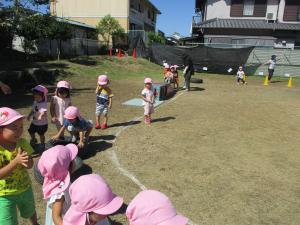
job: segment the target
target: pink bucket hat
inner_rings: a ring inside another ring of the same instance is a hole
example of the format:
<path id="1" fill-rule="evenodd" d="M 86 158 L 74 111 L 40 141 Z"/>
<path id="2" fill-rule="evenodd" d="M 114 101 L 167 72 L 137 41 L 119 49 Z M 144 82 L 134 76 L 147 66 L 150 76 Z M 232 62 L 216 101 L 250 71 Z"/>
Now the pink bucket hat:
<path id="1" fill-rule="evenodd" d="M 39 160 L 38 164 L 38 168 L 41 174 L 44 178 L 43 186 L 43 190 L 44 200 L 52 196 L 50 195 L 58 194 L 64 191 L 69 187 L 70 183 L 70 177 L 69 170 L 70 164 L 76 157 L 78 153 L 78 147 L 74 144 L 69 144 L 65 146 L 61 145 L 58 145 L 49 149 L 44 152 Z"/>
<path id="2" fill-rule="evenodd" d="M 42 93 L 46 96 L 48 93 L 48 89 L 45 87 L 41 85 L 39 85 L 35 86 L 32 90 L 33 91 L 37 91 Z"/>
<path id="3" fill-rule="evenodd" d="M 170 67 L 171 66 L 167 63 L 165 63 L 163 64 L 164 68 L 169 69 Z"/>
<path id="4" fill-rule="evenodd" d="M 110 215 L 114 213 L 122 206 L 123 202 L 122 198 L 114 194 L 109 186 L 102 177 L 96 174 L 90 174 L 79 177 L 71 186 L 69 190 L 71 201 L 71 206 L 65 215 L 63 219 L 63 225 L 86 225 L 87 213 L 92 212 L 102 215 Z"/>
<path id="5" fill-rule="evenodd" d="M 109 81 L 108 76 L 106 75 L 100 75 L 98 78 L 98 84 L 101 85 L 107 85 Z"/>
<path id="6" fill-rule="evenodd" d="M 2 107 L 1 109 L 0 107 L 0 127 L 8 125 L 21 118 L 24 118 L 24 115 L 22 115 L 16 111 L 10 108 L 6 107 Z"/>
<path id="7" fill-rule="evenodd" d="M 152 85 L 153 82 L 151 78 L 145 78 L 144 83 L 144 84 L 148 84 L 151 83 Z"/>
<path id="8" fill-rule="evenodd" d="M 71 89 L 71 85 L 66 81 L 59 81 L 57 84 L 57 88 L 62 88 Z"/>
<path id="9" fill-rule="evenodd" d="M 64 118 L 67 119 L 71 119 L 69 120 L 76 119 L 78 117 L 80 117 L 80 114 L 78 108 L 74 106 L 72 106 L 68 107 L 65 111 L 65 113 Z"/>
<path id="10" fill-rule="evenodd" d="M 126 211 L 126 215 L 129 221 L 130 225 L 186 225 L 189 220 L 185 217 L 177 214 L 175 209 L 168 197 L 160 192 L 152 190 L 146 190 L 139 193 L 130 203 Z"/>

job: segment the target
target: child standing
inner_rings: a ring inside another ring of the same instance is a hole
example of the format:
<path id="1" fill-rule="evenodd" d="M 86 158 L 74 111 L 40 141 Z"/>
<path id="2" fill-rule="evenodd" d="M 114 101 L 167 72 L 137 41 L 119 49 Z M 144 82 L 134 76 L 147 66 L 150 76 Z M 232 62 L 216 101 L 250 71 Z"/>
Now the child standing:
<path id="1" fill-rule="evenodd" d="M 70 91 L 71 87 L 69 83 L 66 81 L 59 81 L 57 84 L 57 89 L 56 87 L 55 95 L 52 97 L 50 105 L 50 111 L 52 119 L 52 124 L 53 122 L 56 126 L 58 131 L 60 130 L 63 125 L 64 115 L 65 109 L 72 105 L 71 104 Z M 64 133 L 62 133 L 60 137 L 60 139 L 64 139 Z"/>
<path id="2" fill-rule="evenodd" d="M 72 136 L 72 142 L 76 142 L 78 138 L 79 140 L 78 148 L 83 149 L 88 142 L 90 134 L 93 128 L 93 124 L 91 120 L 88 120 L 88 121 L 81 117 L 78 108 L 73 106 L 70 106 L 65 110 L 64 121 L 63 125 L 60 130 L 52 139 L 54 140 L 58 140 L 64 132 L 66 128 L 69 131 Z"/>
<path id="3" fill-rule="evenodd" d="M 245 76 L 246 76 L 243 70 L 243 68 L 244 67 L 240 66 L 238 71 L 237 74 L 237 84 L 240 85 L 240 83 L 247 84 L 247 82 L 245 80 Z"/>
<path id="4" fill-rule="evenodd" d="M 271 58 L 265 65 L 268 65 L 268 74 L 269 72 L 268 77 L 268 79 L 270 82 L 273 76 L 277 60 L 277 56 L 276 55 L 272 55 Z"/>
<path id="5" fill-rule="evenodd" d="M 23 218 L 29 219 L 31 225 L 37 225 L 37 218 L 35 208 L 35 204 L 29 175 L 26 169 L 30 169 L 33 165 L 33 161 L 30 156 L 33 152 L 32 148 L 26 140 L 21 138 L 23 131 L 23 120 L 24 116 L 10 108 L 4 107 L 0 109 L 0 210 L 0 225 L 18 225 L 17 214 L 17 208 Z"/>
<path id="6" fill-rule="evenodd" d="M 130 225 L 145 225 L 143 224 L 152 225 L 162 224 L 165 225 L 185 225 L 188 223 L 188 219 L 186 217 L 177 214 L 176 210 L 167 196 L 160 192 L 152 190 L 146 190 L 139 193 L 130 203 L 127 208 L 126 213 Z"/>
<path id="7" fill-rule="evenodd" d="M 96 123 L 95 128 L 98 129 L 107 129 L 107 118 L 108 110 L 112 108 L 112 97 L 114 96 L 111 90 L 108 86 L 109 82 L 107 75 L 100 75 L 98 78 L 98 82 L 97 87 L 95 92 L 97 96 L 96 105 Z M 104 119 L 103 118 L 103 123 L 100 127 L 100 118 L 103 113 Z"/>
<path id="8" fill-rule="evenodd" d="M 179 77 L 178 70 L 177 70 L 179 66 L 175 65 L 172 65 L 170 68 L 173 75 L 174 88 L 178 89 L 179 87 Z"/>
<path id="9" fill-rule="evenodd" d="M 47 108 L 47 95 L 48 91 L 45 87 L 41 85 L 38 85 L 32 89 L 34 101 L 32 106 L 32 110 L 31 111 L 27 117 L 27 120 L 33 119 L 29 128 L 28 131 L 31 137 L 31 139 L 30 143 L 33 147 L 37 142 L 37 140 L 35 136 L 36 132 L 40 137 L 40 142 L 42 147 L 44 148 L 45 144 L 45 133 L 46 133 L 48 129 Z"/>
<path id="10" fill-rule="evenodd" d="M 71 203 L 69 194 L 70 178 L 70 174 L 72 171 L 74 161 L 78 153 L 78 149 L 76 145 L 72 144 L 65 145 L 67 146 L 59 145 L 49 149 L 43 153 L 38 163 L 38 168 L 41 174 L 44 178 L 43 187 L 43 193 L 44 197 L 47 201 L 45 225 L 62 225 L 63 217 L 69 208 Z"/>
<path id="11" fill-rule="evenodd" d="M 123 204 L 123 199 L 113 193 L 111 189 L 104 179 L 98 175 L 94 174 L 90 174 L 79 177 L 71 186 L 69 191 L 71 200 L 71 206 L 65 215 L 63 219 L 63 225 L 88 225 L 92 224 L 103 225 L 107 225 L 109 224 L 106 218 L 107 216 L 112 214 L 119 210 Z"/>
<path id="12" fill-rule="evenodd" d="M 154 112 L 154 106 L 155 100 L 154 93 L 152 89 L 152 83 L 153 83 L 151 78 L 145 78 L 144 83 L 145 85 L 143 90 L 141 94 L 142 96 L 144 108 L 144 120 L 145 124 L 151 124 L 151 116 Z"/>

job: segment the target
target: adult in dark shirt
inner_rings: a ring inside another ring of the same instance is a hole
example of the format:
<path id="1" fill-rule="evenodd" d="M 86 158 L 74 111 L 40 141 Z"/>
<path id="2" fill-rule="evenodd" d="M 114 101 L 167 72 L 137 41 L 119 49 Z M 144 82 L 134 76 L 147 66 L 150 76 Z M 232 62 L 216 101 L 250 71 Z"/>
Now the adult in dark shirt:
<path id="1" fill-rule="evenodd" d="M 193 62 L 190 56 L 186 55 L 183 56 L 184 69 L 183 73 L 185 81 L 183 88 L 187 91 L 190 91 L 190 84 L 191 76 L 194 75 L 194 67 Z"/>

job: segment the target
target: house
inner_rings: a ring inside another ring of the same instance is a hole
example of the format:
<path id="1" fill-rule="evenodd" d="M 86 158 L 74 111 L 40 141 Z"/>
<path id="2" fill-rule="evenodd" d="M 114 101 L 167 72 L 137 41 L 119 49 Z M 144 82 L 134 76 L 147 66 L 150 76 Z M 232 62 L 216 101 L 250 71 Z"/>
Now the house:
<path id="1" fill-rule="evenodd" d="M 247 45 L 270 46 L 281 48 L 294 48 L 294 46 L 300 45 L 300 0 L 196 0 L 196 14 L 198 15 L 193 17 L 193 35 L 204 37 L 204 43 L 219 43 Z"/>
<path id="2" fill-rule="evenodd" d="M 117 19 L 126 32 L 127 33 L 132 30 L 155 31 L 156 27 L 157 15 L 162 13 L 148 0 L 91 0 L 87 1 L 83 0 L 50 0 L 50 11 L 51 15 L 76 21 L 92 26 L 96 26 L 103 17 L 109 14 L 116 19 Z"/>

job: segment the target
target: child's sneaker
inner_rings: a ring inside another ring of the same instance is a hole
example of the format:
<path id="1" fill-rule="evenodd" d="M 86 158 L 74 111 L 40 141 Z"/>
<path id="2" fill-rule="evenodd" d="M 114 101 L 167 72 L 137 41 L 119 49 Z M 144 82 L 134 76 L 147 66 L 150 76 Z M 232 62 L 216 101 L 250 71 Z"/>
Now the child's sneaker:
<path id="1" fill-rule="evenodd" d="M 106 123 L 103 123 L 101 127 L 101 129 L 107 129 L 108 127 Z"/>
<path id="2" fill-rule="evenodd" d="M 35 146 L 37 144 L 37 140 L 38 139 L 34 138 L 30 140 L 30 144 L 31 146 Z"/>
<path id="3" fill-rule="evenodd" d="M 101 129 L 101 126 L 98 124 L 96 124 L 95 129 Z"/>

